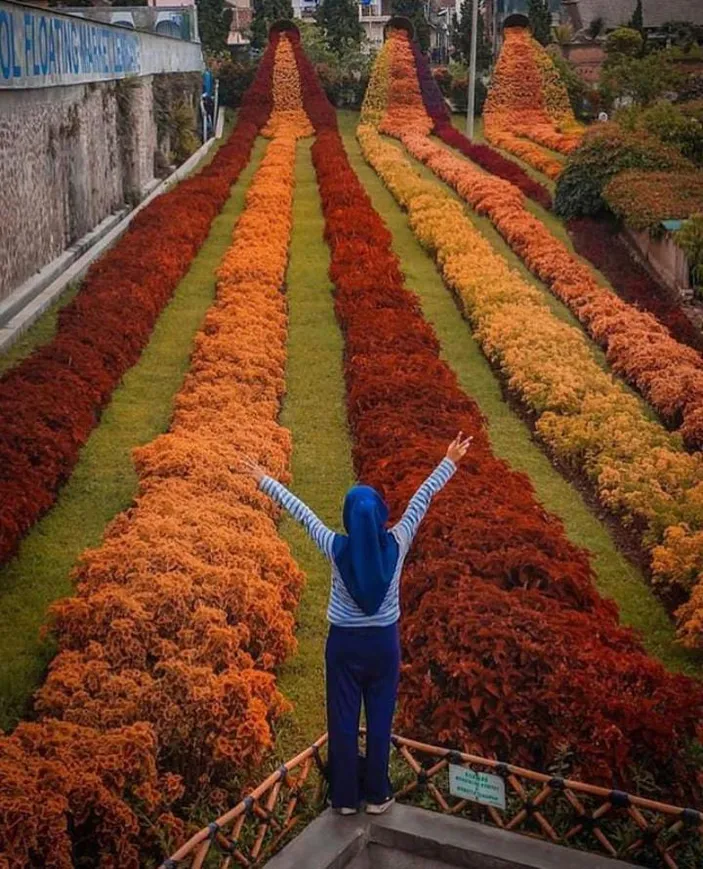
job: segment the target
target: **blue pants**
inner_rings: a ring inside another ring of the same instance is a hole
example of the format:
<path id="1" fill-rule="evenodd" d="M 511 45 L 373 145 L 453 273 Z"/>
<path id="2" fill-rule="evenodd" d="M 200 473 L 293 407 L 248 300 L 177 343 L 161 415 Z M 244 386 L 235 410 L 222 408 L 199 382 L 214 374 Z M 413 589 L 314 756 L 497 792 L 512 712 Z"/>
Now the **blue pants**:
<path id="1" fill-rule="evenodd" d="M 391 793 L 388 772 L 391 730 L 400 671 L 400 649 L 398 623 L 384 628 L 352 628 L 330 627 L 326 647 L 326 680 L 329 741 L 329 768 L 332 806 L 356 808 L 362 799 L 371 803 L 382 803 Z M 358 734 L 362 696 L 364 703 L 367 726 L 367 744 L 363 775 L 359 773 Z"/>

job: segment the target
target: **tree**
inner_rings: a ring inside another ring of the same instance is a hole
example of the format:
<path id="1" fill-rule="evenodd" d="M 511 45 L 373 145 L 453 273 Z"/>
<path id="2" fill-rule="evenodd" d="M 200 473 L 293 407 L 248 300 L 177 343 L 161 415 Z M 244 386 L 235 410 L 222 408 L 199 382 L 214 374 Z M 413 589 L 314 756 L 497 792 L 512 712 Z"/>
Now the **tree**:
<path id="1" fill-rule="evenodd" d="M 253 0 L 253 16 L 250 31 L 252 48 L 261 49 L 266 45 L 270 25 L 280 19 L 293 19 L 293 12 L 291 0 Z"/>
<path id="2" fill-rule="evenodd" d="M 421 0 L 392 0 L 392 5 L 391 10 L 393 15 L 402 16 L 407 18 L 412 22 L 415 33 L 415 37 L 423 52 L 428 51 L 430 44 L 430 29 L 425 15 L 424 4 Z"/>
<path id="3" fill-rule="evenodd" d="M 363 30 L 359 21 L 358 4 L 353 0 L 322 0 L 316 18 L 317 23 L 323 30 L 328 47 L 337 54 L 341 53 L 345 48 L 352 44 L 359 46 L 363 36 Z"/>
<path id="4" fill-rule="evenodd" d="M 568 45 L 573 39 L 574 34 L 573 27 L 568 23 L 555 26 L 552 30 L 553 39 L 560 46 Z"/>
<path id="5" fill-rule="evenodd" d="M 674 65 L 667 51 L 657 51 L 642 57 L 633 57 L 625 55 L 608 56 L 601 75 L 600 89 L 606 101 L 611 104 L 617 100 L 629 100 L 638 106 L 649 106 L 656 100 L 670 92 L 675 92 L 681 83 L 681 74 Z"/>
<path id="6" fill-rule="evenodd" d="M 642 33 L 644 28 L 643 21 L 643 15 L 642 0 L 637 0 L 637 4 L 629 23 L 628 22 L 628 27 L 641 33 Z"/>
<path id="7" fill-rule="evenodd" d="M 605 49 L 607 56 L 606 65 L 616 63 L 625 58 L 634 58 L 642 54 L 644 42 L 642 34 L 637 30 L 630 28 L 620 27 L 608 34 L 605 44 Z"/>
<path id="8" fill-rule="evenodd" d="M 456 52 L 461 60 L 468 65 L 470 62 L 473 0 L 463 0 L 460 11 L 460 16 L 453 26 L 452 33 L 452 42 Z M 485 29 L 483 16 L 479 12 L 477 30 L 477 70 L 482 71 L 487 70 L 491 61 L 491 52 L 490 47 L 485 37 Z"/>
<path id="9" fill-rule="evenodd" d="M 548 0 L 528 0 L 528 15 L 533 36 L 539 42 L 543 45 L 548 45 L 551 40 L 551 29 L 552 17 L 549 8 Z"/>
<path id="10" fill-rule="evenodd" d="M 229 34 L 233 12 L 231 8 L 225 5 L 224 0 L 197 0 L 198 28 L 202 45 L 204 49 L 215 53 L 227 50 L 227 39 Z"/>

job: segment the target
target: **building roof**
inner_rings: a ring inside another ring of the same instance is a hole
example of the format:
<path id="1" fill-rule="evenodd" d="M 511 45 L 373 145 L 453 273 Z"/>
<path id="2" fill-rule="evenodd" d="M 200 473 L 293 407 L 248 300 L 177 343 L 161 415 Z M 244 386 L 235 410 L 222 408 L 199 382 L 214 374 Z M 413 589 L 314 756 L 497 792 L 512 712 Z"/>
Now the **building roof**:
<path id="1" fill-rule="evenodd" d="M 703 26 L 703 0 L 663 0 L 643 0 L 643 15 L 645 27 L 655 27 L 671 21 L 686 21 Z"/>
<path id="2" fill-rule="evenodd" d="M 602 18 L 608 30 L 629 23 L 637 5 L 637 0 L 579 0 L 575 2 L 561 2 L 565 10 L 577 8 L 582 27 L 588 27 L 593 20 Z M 642 0 L 643 12 L 643 20 L 645 28 L 658 27 L 667 22 L 674 21 L 689 21 L 703 26 L 703 0 Z"/>

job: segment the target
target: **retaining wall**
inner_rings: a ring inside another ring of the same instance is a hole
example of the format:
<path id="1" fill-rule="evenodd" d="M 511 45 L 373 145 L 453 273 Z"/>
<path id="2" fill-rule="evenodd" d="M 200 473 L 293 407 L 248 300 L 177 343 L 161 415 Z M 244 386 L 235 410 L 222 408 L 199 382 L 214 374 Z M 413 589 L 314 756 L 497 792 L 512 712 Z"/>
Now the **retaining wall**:
<path id="1" fill-rule="evenodd" d="M 173 145 L 169 113 L 177 107 L 192 115 L 192 134 L 196 132 L 197 107 L 203 61 L 200 44 L 138 32 L 0 0 L 0 301 L 111 214 L 142 199 L 155 186 L 155 164 L 165 165 Z"/>

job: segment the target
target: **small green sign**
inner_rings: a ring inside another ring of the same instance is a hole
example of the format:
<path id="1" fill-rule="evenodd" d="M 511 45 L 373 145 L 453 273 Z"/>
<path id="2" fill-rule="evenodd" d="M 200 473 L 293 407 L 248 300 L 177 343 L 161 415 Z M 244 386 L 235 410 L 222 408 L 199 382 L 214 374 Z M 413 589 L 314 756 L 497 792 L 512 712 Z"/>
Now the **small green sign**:
<path id="1" fill-rule="evenodd" d="M 502 778 L 494 774 L 477 772 L 456 764 L 449 764 L 450 793 L 454 796 L 503 810 L 506 809 L 505 784 Z"/>

